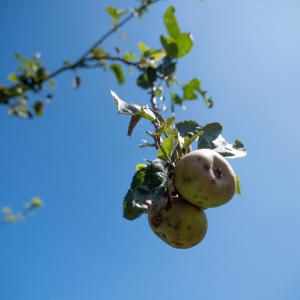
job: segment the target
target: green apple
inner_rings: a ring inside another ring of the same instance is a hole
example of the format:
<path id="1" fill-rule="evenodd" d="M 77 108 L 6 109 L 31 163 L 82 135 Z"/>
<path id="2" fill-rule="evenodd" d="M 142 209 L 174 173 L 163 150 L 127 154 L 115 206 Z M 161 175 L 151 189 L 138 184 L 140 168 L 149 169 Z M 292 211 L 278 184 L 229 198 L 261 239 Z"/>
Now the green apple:
<path id="1" fill-rule="evenodd" d="M 236 176 L 230 164 L 219 154 L 216 151 L 208 149 L 200 149 L 191 152 L 184 156 L 175 167 L 174 178 L 174 183 L 177 190 L 186 200 L 195 205 L 205 208 L 216 207 L 226 203 L 234 196 L 236 189 Z"/>
<path id="2" fill-rule="evenodd" d="M 169 245 L 175 248 L 179 248 L 183 249 L 190 248 L 198 244 L 204 237 L 207 231 L 207 219 L 203 210 L 178 197 L 174 197 L 168 201 L 165 197 L 153 204 L 150 209 L 148 215 L 148 219 L 150 226 L 155 234 L 161 239 Z"/>

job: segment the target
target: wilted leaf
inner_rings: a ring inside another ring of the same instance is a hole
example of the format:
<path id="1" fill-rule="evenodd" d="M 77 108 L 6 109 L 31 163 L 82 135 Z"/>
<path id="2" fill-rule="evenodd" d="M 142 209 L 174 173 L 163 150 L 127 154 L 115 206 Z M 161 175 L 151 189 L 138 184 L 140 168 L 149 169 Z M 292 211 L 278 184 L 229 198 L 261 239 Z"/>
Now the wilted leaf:
<path id="1" fill-rule="evenodd" d="M 141 118 L 141 116 L 139 116 L 133 115 L 130 120 L 130 121 L 128 129 L 128 136 L 131 136 L 133 131 L 133 130 Z"/>
<path id="2" fill-rule="evenodd" d="M 218 137 L 213 143 L 215 147 L 214 150 L 218 152 L 218 153 L 227 158 L 231 158 L 231 159 L 243 157 L 247 155 L 247 153 L 246 149 L 242 143 L 240 142 L 242 141 L 237 140 L 232 144 L 228 143 L 220 134 Z"/>
<path id="3" fill-rule="evenodd" d="M 152 122 L 156 121 L 157 122 L 159 123 L 159 119 L 157 118 L 157 114 L 152 111 L 147 105 L 143 106 L 138 105 L 134 104 L 129 104 L 119 98 L 117 94 L 113 91 L 111 89 L 111 94 L 115 101 L 119 113 L 122 114 L 134 116 L 138 116 L 146 119 Z"/>

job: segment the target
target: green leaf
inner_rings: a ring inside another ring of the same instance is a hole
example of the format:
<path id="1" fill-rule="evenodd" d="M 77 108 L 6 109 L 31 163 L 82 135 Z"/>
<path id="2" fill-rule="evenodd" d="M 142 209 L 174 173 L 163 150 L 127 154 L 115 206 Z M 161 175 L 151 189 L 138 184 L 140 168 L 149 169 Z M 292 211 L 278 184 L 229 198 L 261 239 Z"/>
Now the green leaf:
<path id="1" fill-rule="evenodd" d="M 184 150 L 187 150 L 190 145 L 196 140 L 204 134 L 204 132 L 202 128 L 196 121 L 192 120 L 185 120 L 187 121 L 180 122 L 176 124 L 176 127 L 180 135 L 184 138 L 182 146 Z"/>
<path id="2" fill-rule="evenodd" d="M 176 71 L 176 62 L 172 61 L 169 57 L 165 57 L 163 60 L 162 64 L 159 65 L 157 71 L 158 69 L 158 73 L 159 73 L 164 77 L 168 76 L 168 80 L 167 83 L 169 84 L 171 79 L 175 79 L 176 78 L 170 76 L 173 75 Z"/>
<path id="3" fill-rule="evenodd" d="M 168 56 L 172 58 L 177 58 L 178 56 L 179 50 L 177 45 L 174 39 L 167 37 L 162 35 L 160 38 L 161 43 Z"/>
<path id="4" fill-rule="evenodd" d="M 130 62 L 136 59 L 136 55 L 132 52 L 126 52 L 123 57 L 126 61 Z"/>
<path id="5" fill-rule="evenodd" d="M 184 121 L 176 123 L 176 127 L 179 133 L 182 137 L 186 137 L 186 136 L 195 132 L 199 132 L 198 131 L 203 128 L 195 121 L 193 120 L 188 120 Z"/>
<path id="6" fill-rule="evenodd" d="M 140 208 L 135 205 L 134 204 L 134 194 L 132 190 L 129 190 L 126 195 L 123 204 L 123 217 L 127 219 L 128 220 L 133 220 L 139 217 L 144 213 L 143 209 Z"/>
<path id="7" fill-rule="evenodd" d="M 146 51 L 145 51 L 143 55 L 143 58 L 148 58 L 152 60 L 152 65 L 153 63 L 155 64 L 159 62 L 160 60 L 166 56 L 166 52 L 162 49 L 150 49 Z"/>
<path id="8" fill-rule="evenodd" d="M 129 220 L 133 220 L 137 218 L 143 214 L 147 208 L 147 201 L 156 201 L 164 195 L 165 191 L 165 186 L 167 182 L 168 177 L 168 173 L 166 169 L 162 160 L 156 159 L 156 160 L 147 162 L 147 165 L 141 165 L 136 172 L 133 177 L 132 181 L 131 186 L 125 197 L 123 204 L 123 216 Z"/>
<path id="9" fill-rule="evenodd" d="M 193 40 L 191 34 L 187 33 L 183 33 L 179 35 L 176 40 L 176 44 L 178 49 L 178 58 L 181 58 L 186 55 L 190 52 L 193 46 Z"/>
<path id="10" fill-rule="evenodd" d="M 221 133 L 223 128 L 221 124 L 216 122 L 215 123 L 211 123 L 204 126 L 202 129 L 204 132 L 204 134 L 199 138 L 198 143 L 198 149 L 203 149 L 201 148 L 210 149 L 215 149 L 216 147 L 214 143 L 214 142 L 218 137 Z"/>
<path id="11" fill-rule="evenodd" d="M 175 16 L 175 8 L 171 6 L 169 6 L 163 17 L 164 23 L 169 34 L 172 38 L 176 39 L 179 34 L 180 34 L 180 30 Z"/>
<path id="12" fill-rule="evenodd" d="M 157 131 L 157 135 L 160 136 L 161 136 L 164 132 L 167 136 L 170 129 L 175 121 L 175 117 L 169 117 L 171 118 L 167 118 L 166 121 L 162 122 L 160 127 L 159 127 Z"/>
<path id="13" fill-rule="evenodd" d="M 184 137 L 183 149 L 186 150 L 187 150 L 192 143 L 204 134 L 204 131 L 200 129 L 200 130 L 193 132 Z"/>
<path id="14" fill-rule="evenodd" d="M 36 208 L 40 208 L 44 206 L 44 204 L 42 200 L 38 197 L 35 197 L 35 199 L 34 197 L 28 205 L 27 208 L 28 210 L 32 210 Z"/>
<path id="15" fill-rule="evenodd" d="M 177 94 L 173 92 L 171 94 L 171 111 L 174 112 L 175 108 L 175 104 L 176 104 L 181 106 L 184 100 Z"/>
<path id="16" fill-rule="evenodd" d="M 123 70 L 120 64 L 112 64 L 111 63 L 110 68 L 114 74 L 117 80 L 120 85 L 124 84 L 125 80 L 125 78 Z"/>
<path id="17" fill-rule="evenodd" d="M 178 144 L 178 136 L 172 135 L 170 136 L 164 140 L 157 152 L 157 157 L 165 161 L 172 161 L 172 156 Z"/>
<path id="18" fill-rule="evenodd" d="M 201 90 L 200 87 L 201 83 L 199 79 L 193 78 L 195 79 L 193 79 L 183 86 L 183 94 L 184 92 L 183 98 L 188 100 L 192 100 L 197 98 L 197 96 L 196 92 L 199 92 L 200 94 Z"/>
<path id="19" fill-rule="evenodd" d="M 140 163 L 138 164 L 137 164 L 135 168 L 136 170 L 137 171 L 138 171 L 146 167 L 146 164 Z"/>
<path id="20" fill-rule="evenodd" d="M 10 81 L 14 82 L 18 82 L 19 80 L 18 76 L 16 75 L 18 74 L 12 73 L 7 76 L 7 77 Z"/>
<path id="21" fill-rule="evenodd" d="M 106 9 L 108 14 L 112 17 L 114 27 L 116 25 L 117 25 L 118 20 L 119 22 L 120 17 L 126 13 L 126 10 L 124 9 L 117 9 L 111 6 L 108 6 Z"/>
<path id="22" fill-rule="evenodd" d="M 155 113 L 146 105 L 147 106 L 142 106 L 134 104 L 129 104 L 119 98 L 119 97 L 115 92 L 111 90 L 111 94 L 115 101 L 119 113 L 122 114 L 134 116 L 139 116 L 144 118 L 152 122 L 157 121 L 155 122 L 159 122 L 157 118 Z"/>
<path id="23" fill-rule="evenodd" d="M 150 49 L 151 48 L 142 42 L 139 42 L 138 45 L 138 49 L 143 53 Z"/>
<path id="24" fill-rule="evenodd" d="M 239 176 L 236 175 L 236 193 L 239 195 L 241 195 L 241 191 L 240 180 Z"/>
<path id="25" fill-rule="evenodd" d="M 142 73 L 137 79 L 137 85 L 141 87 L 142 88 L 147 89 L 151 88 L 156 79 L 156 69 L 152 68 L 153 67 L 148 67 L 145 73 Z"/>
<path id="26" fill-rule="evenodd" d="M 104 58 L 108 56 L 108 55 L 103 48 L 99 47 L 92 49 L 91 54 L 92 57 L 98 59 L 106 59 Z"/>

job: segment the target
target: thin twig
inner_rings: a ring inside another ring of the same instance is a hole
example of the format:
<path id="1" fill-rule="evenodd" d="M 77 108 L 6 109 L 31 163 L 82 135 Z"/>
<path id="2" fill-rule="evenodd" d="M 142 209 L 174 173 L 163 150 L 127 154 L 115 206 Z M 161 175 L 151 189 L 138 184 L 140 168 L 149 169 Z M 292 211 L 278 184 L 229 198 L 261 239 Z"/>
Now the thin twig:
<path id="1" fill-rule="evenodd" d="M 65 65 L 57 69 L 51 73 L 45 78 L 35 84 L 41 85 L 46 82 L 62 73 L 66 71 L 75 70 L 79 68 L 92 68 L 101 66 L 101 64 L 98 64 L 91 67 L 85 64 L 92 59 L 89 56 L 91 52 L 102 44 L 107 39 L 119 29 L 122 27 L 137 15 L 140 14 L 150 6 L 164 0 L 153 0 L 142 4 L 140 7 L 134 9 L 122 20 L 98 39 L 92 46 L 72 64 Z M 119 57 L 113 57 L 109 56 L 105 58 L 108 60 L 113 60 L 122 62 L 122 63 L 142 69 L 139 67 L 138 63 L 132 63 L 125 60 Z M 14 89 L 18 87 L 22 87 L 23 91 L 33 90 L 31 86 L 17 84 L 10 87 L 10 89 Z M 2 100 L 0 103 L 8 105 L 9 101 Z M 18 97 L 16 96 L 10 98 Z M 96 58 L 93 59 L 96 60 Z"/>

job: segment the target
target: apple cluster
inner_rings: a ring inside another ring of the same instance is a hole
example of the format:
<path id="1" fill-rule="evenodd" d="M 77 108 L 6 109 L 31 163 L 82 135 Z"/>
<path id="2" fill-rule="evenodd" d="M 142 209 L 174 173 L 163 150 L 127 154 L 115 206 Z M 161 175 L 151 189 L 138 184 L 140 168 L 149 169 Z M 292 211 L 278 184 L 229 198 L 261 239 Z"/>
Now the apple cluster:
<path id="1" fill-rule="evenodd" d="M 207 149 L 200 149 L 191 152 L 182 157 L 175 167 L 173 179 L 173 184 L 176 191 L 175 195 L 168 197 L 162 197 L 160 200 L 153 203 L 148 212 L 148 221 L 154 233 L 161 239 L 172 247 L 185 249 L 197 245 L 206 235 L 208 223 L 204 210 L 222 205 L 228 202 L 234 195 L 237 187 L 236 176 L 231 166 L 225 158 L 213 150 Z"/>

